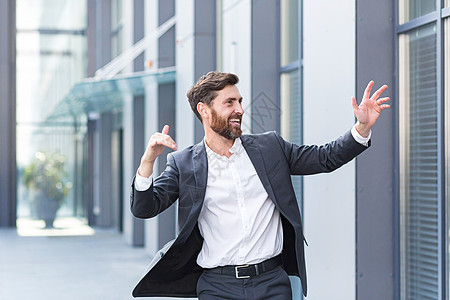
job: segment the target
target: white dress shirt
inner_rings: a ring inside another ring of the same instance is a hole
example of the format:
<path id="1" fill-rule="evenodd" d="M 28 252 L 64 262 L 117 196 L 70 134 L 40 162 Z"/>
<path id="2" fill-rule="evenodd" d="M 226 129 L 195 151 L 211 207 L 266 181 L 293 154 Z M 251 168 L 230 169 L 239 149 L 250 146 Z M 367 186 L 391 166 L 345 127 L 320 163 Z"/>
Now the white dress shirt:
<path id="1" fill-rule="evenodd" d="M 251 264 L 260 262 L 275 256 L 281 252 L 283 244 L 283 235 L 280 214 L 266 192 L 257 174 L 255 169 L 242 144 L 241 140 L 237 138 L 229 150 L 232 154 L 230 158 L 218 154 L 209 148 L 205 143 L 208 161 L 208 177 L 204 203 L 198 221 L 200 232 L 204 238 L 204 242 L 196 262 L 203 268 L 212 268 L 218 266 L 230 265 Z"/>
<path id="2" fill-rule="evenodd" d="M 204 268 L 210 268 L 227 265 L 254 264 L 278 255 L 282 251 L 283 241 L 283 232 L 280 214 L 266 192 L 239 138 L 237 138 L 229 151 L 233 154 L 230 158 L 217 154 L 205 144 L 208 162 L 208 173 L 207 184 L 204 202 L 198 221 L 200 232 L 204 239 L 203 245 L 197 259 L 198 265 Z M 136 173 L 135 188 L 139 191 L 145 191 L 151 186 L 152 176 L 145 178 Z M 366 138 L 362 137 L 353 126 L 351 132 L 356 141 L 366 146 L 372 133 Z"/>

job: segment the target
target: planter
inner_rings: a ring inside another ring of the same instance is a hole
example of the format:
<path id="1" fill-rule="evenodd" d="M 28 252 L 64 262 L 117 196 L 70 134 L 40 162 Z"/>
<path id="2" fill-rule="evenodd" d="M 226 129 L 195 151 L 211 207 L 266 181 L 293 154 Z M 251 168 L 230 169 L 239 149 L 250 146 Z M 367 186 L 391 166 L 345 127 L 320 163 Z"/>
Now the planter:
<path id="1" fill-rule="evenodd" d="M 41 192 L 37 192 L 34 197 L 33 202 L 34 207 L 36 212 L 37 218 L 43 220 L 45 223 L 45 228 L 53 228 L 53 223 L 56 217 L 58 211 L 60 207 L 60 203 L 56 200 L 52 199 Z"/>
<path id="2" fill-rule="evenodd" d="M 55 220 L 57 212 L 67 196 L 72 185 L 68 180 L 67 175 L 64 169 L 64 164 L 66 160 L 64 156 L 58 153 L 53 153 L 37 152 L 34 159 L 24 170 L 22 178 L 25 185 L 31 193 L 34 193 L 33 202 L 33 208 L 36 213 L 37 218 L 44 220 L 47 229 L 53 227 L 53 221 Z"/>

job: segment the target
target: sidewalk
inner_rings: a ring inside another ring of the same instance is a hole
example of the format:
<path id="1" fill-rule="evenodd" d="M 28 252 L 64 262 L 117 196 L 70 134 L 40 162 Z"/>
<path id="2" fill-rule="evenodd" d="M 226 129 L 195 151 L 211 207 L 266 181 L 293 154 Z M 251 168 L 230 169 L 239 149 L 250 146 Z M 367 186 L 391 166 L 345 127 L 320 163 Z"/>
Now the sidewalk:
<path id="1" fill-rule="evenodd" d="M 131 295 L 131 291 L 144 273 L 151 258 L 143 249 L 127 246 L 121 234 L 113 231 L 94 229 L 93 235 L 77 236 L 39 236 L 27 237 L 19 236 L 15 229 L 0 229 L 0 300 L 20 300 L 24 299 L 43 300 L 97 300 L 102 299 L 115 300 L 134 299 Z M 145 298 L 157 300 L 170 298 Z"/>

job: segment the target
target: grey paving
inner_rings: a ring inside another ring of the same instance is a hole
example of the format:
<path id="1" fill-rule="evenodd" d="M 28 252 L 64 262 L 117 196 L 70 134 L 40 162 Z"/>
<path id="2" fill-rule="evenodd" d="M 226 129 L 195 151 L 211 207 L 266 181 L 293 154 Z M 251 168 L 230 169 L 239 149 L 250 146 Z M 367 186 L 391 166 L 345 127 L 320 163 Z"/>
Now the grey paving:
<path id="1" fill-rule="evenodd" d="M 42 300 L 64 299 L 65 300 L 134 299 L 131 295 L 131 290 L 146 270 L 146 264 L 152 259 L 143 249 L 130 247 L 124 241 L 122 236 L 118 232 L 97 229 L 93 236 L 82 236 L 20 237 L 14 229 L 0 229 L 0 300 L 7 300 L 25 299 Z M 145 298 L 149 299 L 174 299 L 172 298 Z"/>

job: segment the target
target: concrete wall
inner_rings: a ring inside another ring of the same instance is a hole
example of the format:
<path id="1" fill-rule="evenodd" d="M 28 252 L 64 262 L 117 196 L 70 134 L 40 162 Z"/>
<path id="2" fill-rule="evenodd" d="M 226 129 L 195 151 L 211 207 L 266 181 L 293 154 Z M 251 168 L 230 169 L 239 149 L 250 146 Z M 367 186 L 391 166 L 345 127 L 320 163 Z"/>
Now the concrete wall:
<path id="1" fill-rule="evenodd" d="M 337 1 L 329 0 L 321 1 L 307 0 L 303 2 L 304 96 L 304 144 L 321 144 L 336 138 L 352 127 L 354 119 L 350 100 L 355 91 L 355 2 L 349 0 Z M 308 275 L 308 299 L 355 299 L 355 179 L 355 162 L 353 161 L 333 173 L 304 177 L 304 225 L 305 235 L 309 245 L 306 249 L 306 260 Z"/>
<path id="2" fill-rule="evenodd" d="M 223 72 L 229 72 L 237 74 L 240 80 L 237 86 L 243 98 L 242 105 L 244 110 L 244 114 L 242 122 L 242 127 L 243 133 L 251 133 L 251 98 L 252 100 L 251 87 L 252 78 L 251 69 L 252 54 L 251 41 L 251 0 L 223 0 L 221 9 L 222 13 L 222 27 L 221 38 L 222 52 L 221 63 Z"/>
<path id="3" fill-rule="evenodd" d="M 194 71 L 195 58 L 194 60 L 195 29 L 194 18 L 195 4 L 195 0 L 178 0 L 176 3 L 177 26 L 176 33 L 176 61 L 177 65 L 176 82 L 176 132 L 178 132 L 178 137 L 176 141 L 179 150 L 189 146 L 194 142 L 195 128 L 195 122 L 198 122 L 191 109 L 188 103 L 186 95 L 187 90 L 196 82 Z"/>
<path id="4" fill-rule="evenodd" d="M 145 142 L 144 127 L 145 117 L 142 113 L 145 109 L 145 103 L 142 98 L 137 101 L 130 95 L 124 95 L 123 116 L 123 173 L 123 227 L 124 237 L 127 243 L 134 246 L 144 246 L 144 221 L 133 217 L 130 212 L 129 200 L 130 186 L 137 169 L 139 161 L 144 149 Z M 123 9 L 124 31 L 123 49 L 130 47 L 134 44 L 134 25 L 133 21 L 134 11 L 134 7 L 132 2 L 124 2 Z M 128 73 L 133 71 L 134 65 L 131 65 L 123 71 Z"/>

